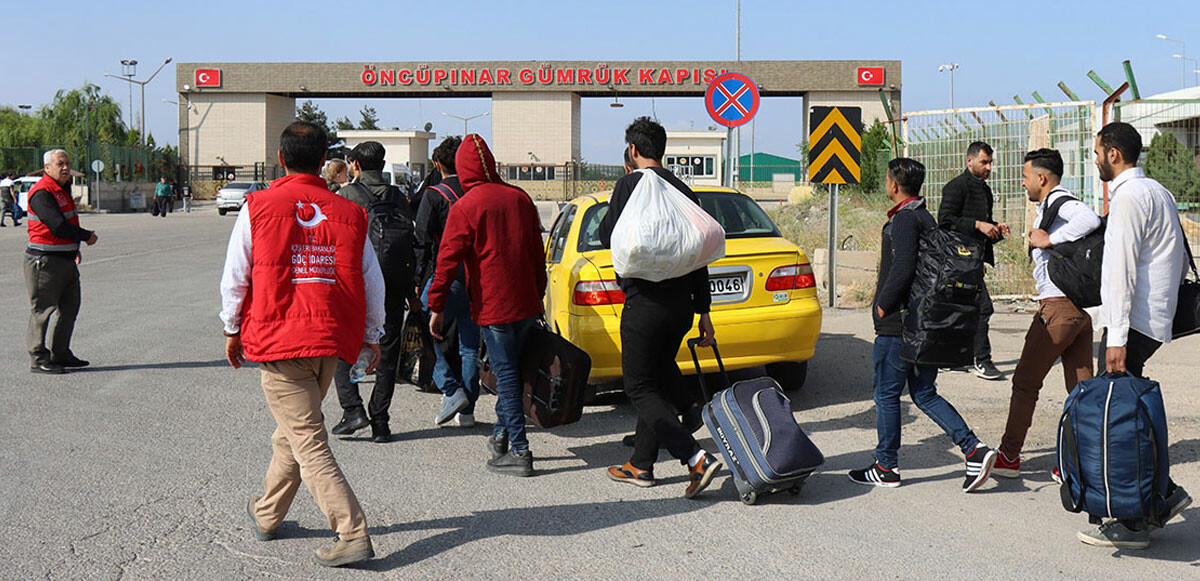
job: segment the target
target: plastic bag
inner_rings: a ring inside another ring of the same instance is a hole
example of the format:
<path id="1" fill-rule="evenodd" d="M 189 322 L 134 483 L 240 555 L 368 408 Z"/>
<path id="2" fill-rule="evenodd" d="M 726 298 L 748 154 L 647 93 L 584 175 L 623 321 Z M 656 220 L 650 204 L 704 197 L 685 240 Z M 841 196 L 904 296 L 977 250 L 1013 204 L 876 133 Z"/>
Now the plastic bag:
<path id="1" fill-rule="evenodd" d="M 718 222 L 694 202 L 651 169 L 637 170 L 643 174 L 626 204 L 612 232 L 611 247 L 614 268 L 619 277 L 641 279 L 655 282 L 682 277 L 725 256 L 725 232 Z"/>

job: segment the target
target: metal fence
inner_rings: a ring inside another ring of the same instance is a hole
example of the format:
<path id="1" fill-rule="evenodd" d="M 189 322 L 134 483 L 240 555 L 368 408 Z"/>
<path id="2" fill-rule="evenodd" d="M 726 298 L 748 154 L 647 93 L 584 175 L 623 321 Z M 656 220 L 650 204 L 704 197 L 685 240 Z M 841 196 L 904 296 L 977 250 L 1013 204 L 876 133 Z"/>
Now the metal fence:
<path id="1" fill-rule="evenodd" d="M 104 163 L 105 168 L 102 174 L 103 181 L 156 181 L 161 175 L 175 180 L 179 161 L 176 156 L 138 147 L 129 147 L 97 143 L 85 145 L 65 146 L 57 144 L 46 144 L 35 146 L 0 147 L 0 172 L 11 171 L 20 175 L 28 175 L 42 170 L 42 153 L 52 149 L 63 149 L 67 151 L 74 170 L 88 174 L 89 181 L 95 177 L 90 168 L 92 161 L 98 160 Z"/>
<path id="2" fill-rule="evenodd" d="M 1200 158 L 1200 100 L 1166 100 L 1146 99 L 1115 104 L 1114 119 L 1132 124 L 1143 137 L 1144 150 L 1139 162 L 1148 175 L 1160 181 L 1176 197 L 1186 235 L 1194 248 L 1200 249 L 1200 170 L 1197 163 Z"/>

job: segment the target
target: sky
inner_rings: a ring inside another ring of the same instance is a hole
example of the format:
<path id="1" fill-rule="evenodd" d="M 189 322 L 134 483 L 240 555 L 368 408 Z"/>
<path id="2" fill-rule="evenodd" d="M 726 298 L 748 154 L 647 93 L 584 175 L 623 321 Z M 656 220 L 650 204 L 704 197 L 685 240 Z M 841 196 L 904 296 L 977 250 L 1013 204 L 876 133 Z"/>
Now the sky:
<path id="1" fill-rule="evenodd" d="M 701 0 L 662 2 L 615 0 L 538 2 L 530 0 L 372 3 L 244 1 L 98 3 L 60 0 L 54 10 L 7 11 L 6 28 L 25 40 L 7 43 L 0 52 L 0 105 L 47 104 L 56 91 L 94 82 L 128 108 L 129 85 L 104 73 L 121 74 L 120 59 L 138 59 L 138 79 L 144 79 L 168 56 L 176 62 L 350 62 L 508 60 L 733 60 L 736 49 L 736 0 Z M 1188 56 L 1200 58 L 1200 2 L 1194 0 L 1011 2 L 831 2 L 742 0 L 741 5 L 742 60 L 830 60 L 873 59 L 902 61 L 902 105 L 906 112 L 949 107 L 949 75 L 937 72 L 939 64 L 959 63 L 954 79 L 955 105 L 1011 104 L 1013 94 L 1030 103 L 1034 89 L 1050 101 L 1067 100 L 1055 85 L 1062 80 L 1083 99 L 1100 101 L 1102 92 L 1085 77 L 1092 68 L 1114 87 L 1123 80 L 1121 61 L 1131 59 L 1143 97 L 1180 88 L 1194 84 L 1196 63 L 1174 58 L 1185 46 L 1155 37 L 1160 34 L 1187 42 Z M 619 164 L 624 126 L 637 115 L 654 114 L 669 129 L 702 129 L 711 125 L 700 97 L 667 99 L 622 99 L 627 106 L 613 110 L 603 98 L 583 100 L 582 153 L 586 162 Z M 345 115 L 356 121 L 364 103 L 377 108 L 382 126 L 408 128 L 432 122 L 438 134 L 462 133 L 462 124 L 441 113 L 469 116 L 490 110 L 488 99 L 317 100 L 332 119 Z M 801 99 L 764 99 L 753 129 L 743 128 L 741 148 L 797 158 L 796 144 L 805 140 Z M 177 109 L 162 99 L 177 100 L 172 63 L 145 90 L 146 127 L 160 144 L 178 142 Z M 490 117 L 472 121 L 470 129 L 490 138 Z M 27 42 L 35 30 L 47 34 L 48 42 Z M 134 86 L 133 109 L 139 111 L 138 92 Z"/>

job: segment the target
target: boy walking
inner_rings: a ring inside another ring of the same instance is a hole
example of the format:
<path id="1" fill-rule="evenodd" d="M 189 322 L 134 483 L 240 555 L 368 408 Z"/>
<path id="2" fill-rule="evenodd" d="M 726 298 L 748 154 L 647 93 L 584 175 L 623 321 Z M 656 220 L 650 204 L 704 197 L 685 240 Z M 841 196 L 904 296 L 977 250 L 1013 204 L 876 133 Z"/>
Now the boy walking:
<path id="1" fill-rule="evenodd" d="M 848 477 L 855 483 L 874 486 L 897 487 L 901 484 L 898 462 L 901 423 L 900 398 L 906 385 L 914 403 L 952 438 L 966 456 L 966 476 L 962 491 L 971 493 L 986 481 L 996 459 L 996 452 L 981 443 L 952 405 L 936 392 L 937 367 L 909 363 L 901 359 L 902 316 L 916 271 L 918 244 L 921 232 L 935 227 L 936 223 L 919 194 L 925 178 L 925 167 L 920 163 L 906 157 L 890 161 L 886 177 L 886 192 L 894 205 L 883 228 L 880 263 L 873 316 L 877 336 L 874 345 L 874 393 L 878 439 L 874 463 L 866 469 L 849 471 Z"/>

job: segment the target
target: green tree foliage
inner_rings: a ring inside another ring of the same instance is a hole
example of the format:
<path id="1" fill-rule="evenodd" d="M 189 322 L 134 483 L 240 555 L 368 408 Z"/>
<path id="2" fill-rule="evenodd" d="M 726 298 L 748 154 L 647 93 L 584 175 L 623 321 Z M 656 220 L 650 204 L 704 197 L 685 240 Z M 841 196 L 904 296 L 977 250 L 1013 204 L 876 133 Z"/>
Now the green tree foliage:
<path id="1" fill-rule="evenodd" d="M 347 117 L 343 116 L 335 121 L 337 131 L 338 130 L 351 130 L 355 129 L 354 123 Z"/>
<path id="2" fill-rule="evenodd" d="M 1179 202 L 1190 203 L 1200 202 L 1200 173 L 1197 169 L 1195 154 L 1178 140 L 1174 134 L 1168 132 L 1159 134 L 1153 138 L 1142 165 L 1147 175 L 1156 180 L 1173 193 Z"/>
<path id="3" fill-rule="evenodd" d="M 295 120 L 310 122 L 323 127 L 329 139 L 331 144 L 337 142 L 337 128 L 331 125 L 325 112 L 318 106 L 310 100 L 306 100 L 299 105 L 296 112 Z"/>
<path id="4" fill-rule="evenodd" d="M 892 157 L 890 129 L 877 119 L 872 126 L 863 134 L 861 145 L 862 147 L 860 188 L 863 193 L 883 193 L 887 163 Z"/>
<path id="5" fill-rule="evenodd" d="M 378 123 L 379 119 L 375 109 L 370 106 L 364 106 L 360 111 L 361 118 L 357 128 L 361 130 L 376 130 L 380 129 Z"/>

